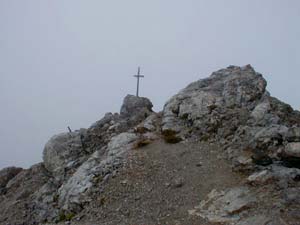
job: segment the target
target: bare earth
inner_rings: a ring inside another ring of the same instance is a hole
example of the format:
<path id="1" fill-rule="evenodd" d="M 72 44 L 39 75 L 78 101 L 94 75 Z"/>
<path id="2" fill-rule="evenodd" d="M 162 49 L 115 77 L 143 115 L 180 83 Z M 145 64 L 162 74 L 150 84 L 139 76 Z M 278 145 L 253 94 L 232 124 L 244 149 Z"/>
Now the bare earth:
<path id="1" fill-rule="evenodd" d="M 145 147 L 131 150 L 128 157 L 128 162 L 122 170 L 112 178 L 108 180 L 101 195 L 94 196 L 93 202 L 72 220 L 70 224 L 91 225 L 101 224 L 110 225 L 121 225 L 125 224 L 136 225 L 172 224 L 181 225 L 207 225 L 211 224 L 199 217 L 189 216 L 188 211 L 198 204 L 213 189 L 221 190 L 228 187 L 232 187 L 238 185 L 242 179 L 240 175 L 232 172 L 230 166 L 227 162 L 217 146 L 205 142 L 197 143 L 191 143 L 167 144 L 160 140 L 158 140 Z"/>

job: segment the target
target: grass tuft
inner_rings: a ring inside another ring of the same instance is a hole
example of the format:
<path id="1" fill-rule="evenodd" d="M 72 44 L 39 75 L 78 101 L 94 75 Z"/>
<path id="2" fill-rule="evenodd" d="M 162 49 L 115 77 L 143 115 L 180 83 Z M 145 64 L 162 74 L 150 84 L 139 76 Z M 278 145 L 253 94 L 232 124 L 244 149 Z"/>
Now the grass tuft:
<path id="1" fill-rule="evenodd" d="M 134 145 L 134 149 L 136 149 L 141 148 L 150 144 L 152 142 L 150 140 L 146 139 L 141 139 L 137 141 Z"/>
<path id="2" fill-rule="evenodd" d="M 173 130 L 167 129 L 169 130 L 165 130 L 162 132 L 163 138 L 164 139 L 166 143 L 174 144 L 179 142 L 182 141 L 182 138 L 178 136 L 177 137 L 177 132 Z"/>

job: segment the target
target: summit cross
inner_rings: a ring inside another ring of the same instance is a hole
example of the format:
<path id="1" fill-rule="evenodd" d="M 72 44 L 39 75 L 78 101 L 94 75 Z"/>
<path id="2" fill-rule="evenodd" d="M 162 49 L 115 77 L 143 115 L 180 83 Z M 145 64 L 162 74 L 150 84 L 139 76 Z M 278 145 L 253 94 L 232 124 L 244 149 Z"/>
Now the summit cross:
<path id="1" fill-rule="evenodd" d="M 135 75 L 133 76 L 137 78 L 137 85 L 136 96 L 139 97 L 139 80 L 140 78 L 144 78 L 144 76 L 140 74 L 140 67 L 138 67 L 138 70 L 137 75 Z"/>

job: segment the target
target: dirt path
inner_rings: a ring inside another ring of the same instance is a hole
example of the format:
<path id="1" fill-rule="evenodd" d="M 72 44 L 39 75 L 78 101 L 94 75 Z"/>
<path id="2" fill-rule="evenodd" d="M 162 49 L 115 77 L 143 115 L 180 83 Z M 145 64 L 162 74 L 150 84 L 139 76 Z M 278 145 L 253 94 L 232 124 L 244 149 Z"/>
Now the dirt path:
<path id="1" fill-rule="evenodd" d="M 82 218 L 79 224 L 92 225 L 96 224 L 115 225 L 143 225 L 165 224 L 178 225 L 207 225 L 210 224 L 200 218 L 189 216 L 188 211 L 198 204 L 213 189 L 219 190 L 237 185 L 242 181 L 239 175 L 232 172 L 230 167 L 224 158 L 218 147 L 207 143 L 167 144 L 162 141 L 157 141 L 145 147 L 130 151 L 128 162 L 123 170 L 118 173 L 114 178 L 109 179 L 101 195 L 96 196 L 89 207 L 85 209 L 80 215 Z"/>

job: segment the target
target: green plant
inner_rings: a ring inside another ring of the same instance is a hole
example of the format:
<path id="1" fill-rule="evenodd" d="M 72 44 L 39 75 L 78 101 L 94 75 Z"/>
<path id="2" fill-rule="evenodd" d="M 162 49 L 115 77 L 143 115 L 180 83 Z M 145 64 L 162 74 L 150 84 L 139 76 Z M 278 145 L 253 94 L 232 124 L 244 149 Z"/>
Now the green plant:
<path id="1" fill-rule="evenodd" d="M 178 136 L 177 135 L 176 131 L 168 129 L 169 130 L 164 130 L 162 133 L 164 139 L 166 143 L 169 143 L 174 144 L 179 142 L 182 141 L 182 138 Z"/>
<path id="2" fill-rule="evenodd" d="M 204 141 L 205 142 L 209 140 L 210 138 L 209 134 L 202 134 L 200 137 L 200 141 Z"/>
<path id="3" fill-rule="evenodd" d="M 176 131 L 169 129 L 165 129 L 167 130 L 163 130 L 162 133 L 163 136 L 170 136 L 175 135 L 178 133 Z"/>
<path id="4" fill-rule="evenodd" d="M 183 116 L 182 114 L 180 118 L 184 120 L 187 120 L 189 116 L 189 114 L 188 113 L 184 113 Z"/>
<path id="5" fill-rule="evenodd" d="M 139 134 L 143 134 L 147 132 L 150 132 L 148 131 L 150 130 L 145 127 L 142 126 L 140 127 L 135 128 L 135 132 Z"/>
<path id="6" fill-rule="evenodd" d="M 71 213 L 60 212 L 59 217 L 59 222 L 65 221 L 69 221 L 73 219 L 72 218 L 76 215 L 74 213 L 70 212 Z"/>
<path id="7" fill-rule="evenodd" d="M 100 205 L 104 205 L 106 202 L 106 200 L 103 196 L 102 199 L 101 197 L 99 201 Z"/>
<path id="8" fill-rule="evenodd" d="M 53 197 L 53 202 L 57 203 L 59 199 L 59 195 L 57 194 L 56 193 Z"/>
<path id="9" fill-rule="evenodd" d="M 135 149 L 143 147 L 151 143 L 151 141 L 147 139 L 141 139 L 137 141 L 134 145 L 134 147 Z"/>

